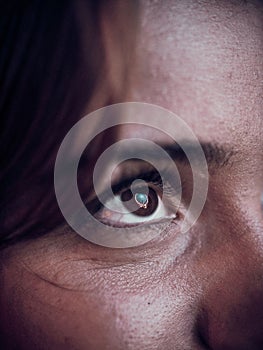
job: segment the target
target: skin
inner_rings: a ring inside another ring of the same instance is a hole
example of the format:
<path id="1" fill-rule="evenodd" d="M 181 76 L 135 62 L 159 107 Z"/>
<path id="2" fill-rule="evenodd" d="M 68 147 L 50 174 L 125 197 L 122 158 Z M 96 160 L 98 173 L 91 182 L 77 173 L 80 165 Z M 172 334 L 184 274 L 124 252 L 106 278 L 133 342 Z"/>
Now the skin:
<path id="1" fill-rule="evenodd" d="M 211 142 L 233 151 L 231 161 L 224 167 L 209 166 L 210 180 L 207 202 L 200 218 L 187 235 L 182 235 L 177 224 L 172 225 L 169 232 L 142 246 L 131 249 L 111 249 L 93 245 L 65 227 L 54 231 L 44 237 L 12 246 L 1 253 L 1 269 L 0 318 L 2 341 L 7 349 L 172 349 L 263 349 L 263 229 L 260 199 L 263 187 L 263 121 L 262 117 L 263 69 L 263 6 L 256 2 L 245 4 L 238 1 L 207 2 L 187 0 L 188 1 L 142 2 L 142 28 L 139 37 L 137 72 L 134 77 L 131 99 L 160 105 L 174 112 L 187 122 L 201 142 Z M 120 138 L 137 135 L 159 141 L 161 136 L 142 128 L 120 130 Z"/>

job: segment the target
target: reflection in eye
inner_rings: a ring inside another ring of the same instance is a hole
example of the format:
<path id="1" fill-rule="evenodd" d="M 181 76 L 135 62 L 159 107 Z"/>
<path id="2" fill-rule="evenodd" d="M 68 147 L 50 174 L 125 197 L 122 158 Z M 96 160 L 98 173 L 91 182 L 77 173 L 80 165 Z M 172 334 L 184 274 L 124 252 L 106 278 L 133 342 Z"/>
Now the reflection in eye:
<path id="1" fill-rule="evenodd" d="M 141 173 L 138 177 L 134 177 L 114 186 L 113 187 L 113 195 L 106 197 L 104 201 L 104 205 L 100 203 L 96 210 L 93 214 L 95 218 L 106 225 L 121 228 L 155 224 L 171 220 L 176 218 L 176 213 L 178 204 L 174 195 L 176 190 L 170 183 L 166 183 L 164 188 L 160 175 L 154 171 L 146 174 Z M 139 180 L 137 179 L 144 180 L 147 185 L 143 187 L 142 186 L 132 187 L 133 182 Z"/>

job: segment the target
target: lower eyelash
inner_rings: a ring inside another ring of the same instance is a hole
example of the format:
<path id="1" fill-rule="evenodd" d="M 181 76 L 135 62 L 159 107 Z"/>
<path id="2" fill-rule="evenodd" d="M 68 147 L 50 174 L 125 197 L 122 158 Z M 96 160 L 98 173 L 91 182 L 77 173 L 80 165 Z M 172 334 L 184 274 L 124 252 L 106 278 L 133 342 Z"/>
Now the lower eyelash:
<path id="1" fill-rule="evenodd" d="M 168 217 L 166 217 L 162 219 L 158 219 L 142 223 L 131 224 L 123 223 L 122 224 L 117 222 L 113 222 L 109 220 L 100 220 L 100 222 L 108 226 L 118 228 L 135 228 L 142 227 L 146 228 L 147 226 L 151 226 L 160 224 L 168 222 L 176 219 L 177 218 L 177 214 L 175 214 Z"/>

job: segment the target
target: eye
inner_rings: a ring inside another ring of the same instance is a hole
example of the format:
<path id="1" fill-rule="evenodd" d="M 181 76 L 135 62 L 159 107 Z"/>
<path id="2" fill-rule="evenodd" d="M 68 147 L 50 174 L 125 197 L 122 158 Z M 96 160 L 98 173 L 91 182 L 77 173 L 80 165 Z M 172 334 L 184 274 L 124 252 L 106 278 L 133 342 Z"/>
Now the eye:
<path id="1" fill-rule="evenodd" d="M 83 232 L 82 236 L 91 242 L 105 247 L 114 248 L 121 248 L 138 247 L 156 238 L 165 236 L 169 231 L 170 225 L 179 232 L 182 215 L 179 215 L 179 207 L 181 212 L 184 208 L 181 201 L 182 187 L 181 178 L 175 174 L 174 167 L 163 164 L 160 171 L 153 167 L 152 165 L 145 162 L 135 163 L 130 161 L 122 164 L 118 170 L 117 175 L 112 177 L 112 183 L 106 182 L 99 185 L 100 192 L 93 191 L 89 197 L 89 200 L 84 201 L 87 209 L 91 215 L 89 221 L 82 223 L 80 228 Z"/>
<path id="2" fill-rule="evenodd" d="M 139 186 L 135 187 L 129 186 L 116 193 L 112 197 L 107 199 L 102 207 L 95 213 L 94 217 L 101 222 L 107 225 L 115 227 L 130 227 L 148 224 L 158 223 L 175 218 L 176 214 L 174 208 L 163 193 L 161 187 L 155 184 L 148 183 L 144 186 Z"/>

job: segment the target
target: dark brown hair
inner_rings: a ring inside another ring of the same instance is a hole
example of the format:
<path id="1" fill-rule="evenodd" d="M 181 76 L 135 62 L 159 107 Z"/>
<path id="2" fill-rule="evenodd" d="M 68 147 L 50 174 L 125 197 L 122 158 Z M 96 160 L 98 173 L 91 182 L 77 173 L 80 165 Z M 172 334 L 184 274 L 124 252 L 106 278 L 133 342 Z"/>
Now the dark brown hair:
<path id="1" fill-rule="evenodd" d="M 124 100 L 126 95 L 137 22 L 137 0 L 98 0 L 94 1 L 76 0 L 53 1 L 31 0 L 10 0 L 1 5 L 0 24 L 0 79 L 1 83 L 0 100 L 0 144 L 0 221 L 0 232 L 1 242 L 46 231 L 55 225 L 58 219 L 58 213 L 53 186 L 53 168 L 57 150 L 65 135 L 78 119 L 93 109 Z"/>

